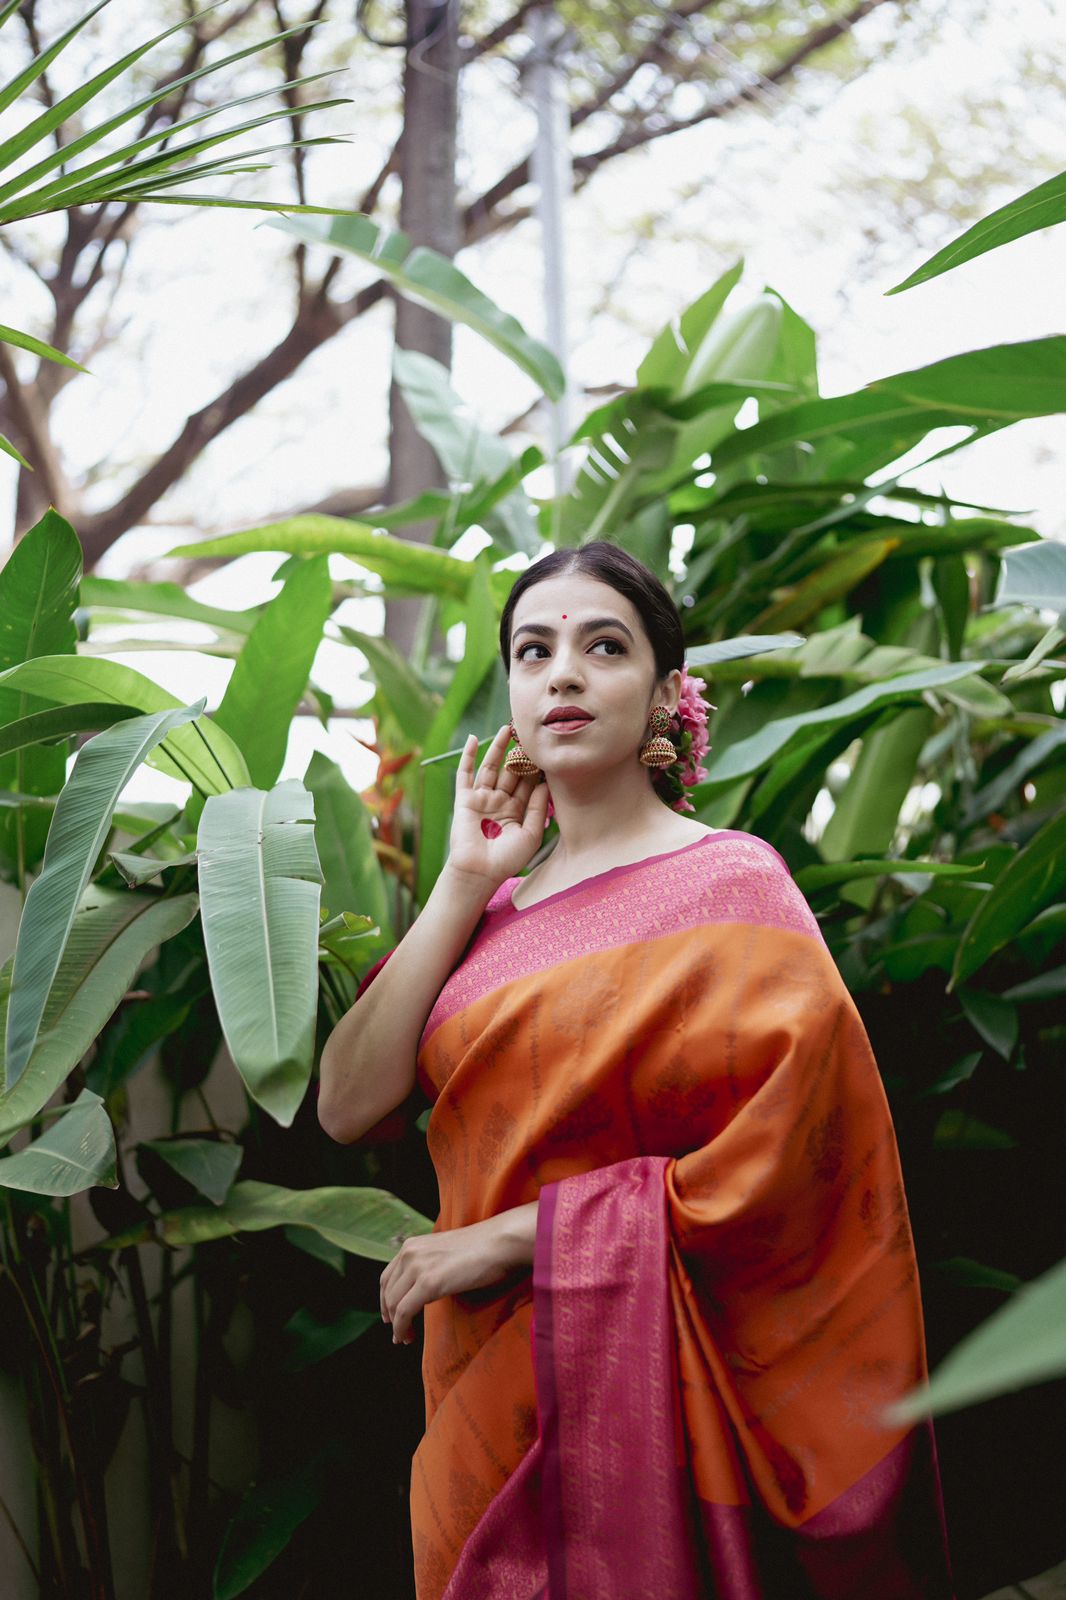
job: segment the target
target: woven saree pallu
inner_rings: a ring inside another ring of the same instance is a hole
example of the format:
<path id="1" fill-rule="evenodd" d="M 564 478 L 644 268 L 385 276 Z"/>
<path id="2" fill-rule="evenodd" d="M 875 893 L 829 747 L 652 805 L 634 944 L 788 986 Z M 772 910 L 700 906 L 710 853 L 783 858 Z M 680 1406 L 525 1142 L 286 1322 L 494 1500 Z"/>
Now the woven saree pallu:
<path id="1" fill-rule="evenodd" d="M 411 1510 L 417 1600 L 954 1600 L 933 1427 L 886 1427 L 882 1410 L 928 1375 L 919 1281 L 891 1114 L 865 1029 L 808 905 L 776 850 L 751 834 L 725 829 L 645 861 L 608 870 L 523 909 L 512 905 L 513 878 L 495 893 L 427 1020 L 418 1051 L 418 1080 L 433 1104 L 426 1137 L 441 1191 L 436 1230 L 453 1229 L 538 1199 L 534 1266 L 497 1285 L 432 1301 L 424 1309 L 425 1433 L 412 1459 Z"/>

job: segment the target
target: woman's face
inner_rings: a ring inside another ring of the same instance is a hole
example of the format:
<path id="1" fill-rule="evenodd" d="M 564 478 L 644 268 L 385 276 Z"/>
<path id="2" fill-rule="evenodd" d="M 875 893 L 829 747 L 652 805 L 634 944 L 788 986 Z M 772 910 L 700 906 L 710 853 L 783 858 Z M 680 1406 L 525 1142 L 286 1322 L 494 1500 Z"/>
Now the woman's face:
<path id="1" fill-rule="evenodd" d="M 512 618 L 509 683 L 512 718 L 521 746 L 549 778 L 555 773 L 595 771 L 630 758 L 647 737 L 649 712 L 655 703 L 675 707 L 682 683 L 679 669 L 658 682 L 653 650 L 634 605 L 610 585 L 584 574 L 574 572 L 538 581 L 520 596 Z M 544 720 L 561 707 L 578 707 L 593 719 L 571 729 L 565 724 L 555 729 Z"/>

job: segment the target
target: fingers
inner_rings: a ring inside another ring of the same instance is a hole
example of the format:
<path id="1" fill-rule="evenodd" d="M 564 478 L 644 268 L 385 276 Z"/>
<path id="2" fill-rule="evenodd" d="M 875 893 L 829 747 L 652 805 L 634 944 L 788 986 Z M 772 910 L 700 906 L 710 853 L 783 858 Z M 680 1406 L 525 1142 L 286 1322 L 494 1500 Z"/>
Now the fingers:
<path id="1" fill-rule="evenodd" d="M 510 723 L 501 726 L 488 747 L 474 783 L 474 787 L 492 788 L 497 786 L 499 771 L 510 736 Z"/>
<path id="2" fill-rule="evenodd" d="M 413 1334 L 410 1325 L 413 1316 L 419 1308 L 414 1288 L 407 1288 L 402 1273 L 393 1271 L 399 1259 L 397 1254 L 384 1270 L 379 1281 L 379 1298 L 382 1321 L 392 1325 L 392 1340 L 394 1344 L 413 1342 Z"/>

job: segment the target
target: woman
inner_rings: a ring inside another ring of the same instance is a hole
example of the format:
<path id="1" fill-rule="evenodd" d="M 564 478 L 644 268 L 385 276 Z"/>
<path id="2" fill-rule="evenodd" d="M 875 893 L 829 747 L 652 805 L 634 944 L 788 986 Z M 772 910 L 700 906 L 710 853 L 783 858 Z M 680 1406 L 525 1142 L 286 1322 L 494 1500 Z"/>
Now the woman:
<path id="1" fill-rule="evenodd" d="M 413 1458 L 411 1509 L 418 1600 L 852 1600 L 952 1600 L 933 1429 L 886 1425 L 883 1410 L 927 1375 L 920 1292 L 893 1125 L 869 1041 L 810 910 L 778 852 L 751 833 L 710 829 L 681 813 L 701 746 L 681 776 L 659 730 L 689 697 L 680 618 L 664 586 L 638 561 L 606 541 L 551 553 L 518 577 L 500 623 L 517 749 L 501 765 L 513 726 L 500 727 L 475 775 L 476 740 L 468 738 L 459 764 L 449 859 L 419 919 L 373 971 L 324 1050 L 319 1118 L 335 1138 L 359 1139 L 419 1085 L 433 1104 L 427 1137 L 441 1192 L 434 1232 L 405 1240 L 381 1275 L 381 1314 L 402 1344 L 423 1309 L 426 1431 Z M 543 837 L 549 789 L 560 833 L 555 851 L 521 877 Z"/>

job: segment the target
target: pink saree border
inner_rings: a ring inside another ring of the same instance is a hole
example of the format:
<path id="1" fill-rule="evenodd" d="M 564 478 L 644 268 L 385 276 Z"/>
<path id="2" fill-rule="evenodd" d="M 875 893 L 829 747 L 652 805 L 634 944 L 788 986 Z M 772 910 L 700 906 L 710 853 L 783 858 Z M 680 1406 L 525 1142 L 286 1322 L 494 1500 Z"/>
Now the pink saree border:
<path id="1" fill-rule="evenodd" d="M 818 922 L 779 853 L 763 839 L 737 830 L 723 830 L 675 851 L 607 870 L 530 906 L 517 908 L 509 902 L 513 877 L 501 884 L 488 904 L 462 958 L 443 985 L 421 1033 L 419 1053 L 435 1030 L 465 1007 L 510 982 L 596 952 L 676 933 L 701 925 L 743 922 L 793 930 L 824 942 Z M 543 911 L 545 920 L 535 926 L 527 920 Z M 706 848 L 714 844 L 727 847 L 717 852 Z"/>
<path id="2" fill-rule="evenodd" d="M 580 1600 L 599 1595 L 697 1600 L 707 1593 L 692 1536 L 692 1499 L 680 1427 L 673 1316 L 669 1296 L 664 1171 L 669 1158 L 643 1155 L 544 1186 L 540 1200 L 550 1190 L 543 1228 L 539 1212 L 534 1261 L 534 1346 L 542 1460 L 542 1507 L 551 1600 Z"/>
<path id="3" fill-rule="evenodd" d="M 796 1528 L 776 1524 L 758 1501 L 745 1505 L 712 1505 L 694 1495 L 681 1413 L 674 1323 L 669 1294 L 669 1213 L 664 1178 L 667 1157 L 641 1156 L 546 1184 L 540 1192 L 533 1266 L 534 1316 L 531 1337 L 539 1436 L 470 1533 L 442 1600 L 652 1600 L 901 1600 L 955 1600 L 933 1425 L 926 1418 L 843 1495 Z"/>

